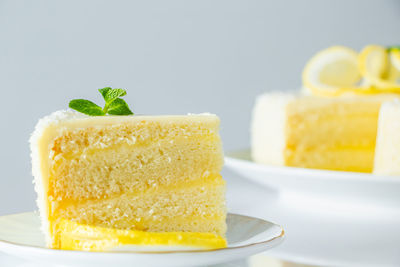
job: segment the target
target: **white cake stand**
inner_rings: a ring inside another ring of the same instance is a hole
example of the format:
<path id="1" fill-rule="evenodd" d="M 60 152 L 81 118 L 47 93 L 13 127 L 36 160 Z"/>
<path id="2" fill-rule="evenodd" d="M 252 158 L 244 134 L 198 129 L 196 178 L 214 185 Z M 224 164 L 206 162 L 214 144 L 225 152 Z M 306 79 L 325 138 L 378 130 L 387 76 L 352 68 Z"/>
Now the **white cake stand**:
<path id="1" fill-rule="evenodd" d="M 400 266 L 400 255 L 399 251 L 400 237 L 400 177 L 384 177 L 368 174 L 268 166 L 251 162 L 249 150 L 230 153 L 226 159 L 226 166 L 241 176 L 235 176 L 230 172 L 224 175 L 228 180 L 228 202 L 233 212 L 243 213 L 280 222 L 286 230 L 287 234 L 286 242 L 278 248 L 270 252 L 270 254 L 287 260 L 324 266 Z"/>

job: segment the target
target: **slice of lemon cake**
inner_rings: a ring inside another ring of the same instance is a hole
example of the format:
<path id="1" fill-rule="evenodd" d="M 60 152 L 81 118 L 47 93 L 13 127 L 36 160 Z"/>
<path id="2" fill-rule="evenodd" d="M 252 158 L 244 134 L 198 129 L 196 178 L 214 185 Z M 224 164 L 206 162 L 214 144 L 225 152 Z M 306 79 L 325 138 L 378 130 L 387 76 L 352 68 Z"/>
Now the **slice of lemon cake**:
<path id="1" fill-rule="evenodd" d="M 377 139 L 375 153 L 374 170 L 374 174 L 383 175 L 400 175 L 400 101 L 397 99 L 394 101 L 387 102 L 382 104 L 379 117 Z"/>
<path id="2" fill-rule="evenodd" d="M 382 102 L 396 97 L 395 95 L 385 94 L 362 96 L 321 97 L 313 96 L 299 96 L 289 93 L 267 93 L 257 98 L 253 113 L 251 130 L 252 142 L 252 157 L 256 162 L 275 165 L 362 172 L 372 172 L 379 111 Z"/>
<path id="3" fill-rule="evenodd" d="M 59 111 L 40 120 L 30 140 L 35 188 L 38 195 L 38 203 L 43 228 L 49 247 L 54 248 L 95 250 L 116 249 L 123 245 L 175 245 L 209 249 L 227 246 L 224 237 L 226 229 L 225 183 L 220 174 L 223 164 L 223 154 L 219 132 L 219 117 L 210 114 L 172 116 L 88 116 L 72 111 Z"/>

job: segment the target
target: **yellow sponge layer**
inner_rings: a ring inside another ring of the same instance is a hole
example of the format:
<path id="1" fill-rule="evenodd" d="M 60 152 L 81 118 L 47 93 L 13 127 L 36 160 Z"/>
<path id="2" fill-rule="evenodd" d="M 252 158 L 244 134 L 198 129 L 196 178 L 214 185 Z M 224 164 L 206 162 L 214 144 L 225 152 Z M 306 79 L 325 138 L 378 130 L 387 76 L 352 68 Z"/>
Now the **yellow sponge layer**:
<path id="1" fill-rule="evenodd" d="M 78 117 L 74 115 L 60 120 L 46 118 L 39 123 L 31 140 L 32 156 L 38 202 L 48 243 L 52 248 L 62 248 L 61 237 L 64 230 L 60 225 L 63 220 L 91 226 L 132 231 L 209 233 L 223 237 L 226 230 L 225 183 L 220 175 L 223 163 L 222 144 L 218 133 L 219 119 L 214 115 L 162 116 L 128 116 Z"/>

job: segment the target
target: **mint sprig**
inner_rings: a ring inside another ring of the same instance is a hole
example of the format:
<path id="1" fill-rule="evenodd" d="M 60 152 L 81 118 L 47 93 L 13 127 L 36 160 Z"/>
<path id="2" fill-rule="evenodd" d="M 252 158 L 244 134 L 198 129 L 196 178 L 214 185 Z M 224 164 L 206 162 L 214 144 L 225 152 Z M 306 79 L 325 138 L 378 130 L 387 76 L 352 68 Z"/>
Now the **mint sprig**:
<path id="1" fill-rule="evenodd" d="M 114 89 L 110 87 L 104 87 L 106 88 L 99 89 L 99 91 L 105 100 L 105 104 L 103 108 L 92 102 L 88 100 L 82 99 L 74 99 L 69 102 L 69 107 L 79 112 L 92 116 L 103 116 L 107 114 L 114 115 L 133 115 L 134 113 L 130 110 L 128 105 L 121 97 L 126 95 L 126 90 L 118 88 Z"/>
<path id="2" fill-rule="evenodd" d="M 398 46 L 391 46 L 387 47 L 388 52 L 389 51 L 394 50 L 400 50 L 400 45 L 396 45 Z"/>

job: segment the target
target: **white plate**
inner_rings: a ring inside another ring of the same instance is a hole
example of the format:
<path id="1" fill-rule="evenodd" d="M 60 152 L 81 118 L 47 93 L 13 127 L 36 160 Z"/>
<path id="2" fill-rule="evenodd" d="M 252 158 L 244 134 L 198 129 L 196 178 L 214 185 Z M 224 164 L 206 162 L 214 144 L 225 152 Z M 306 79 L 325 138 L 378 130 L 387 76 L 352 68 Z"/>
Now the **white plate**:
<path id="1" fill-rule="evenodd" d="M 375 202 L 378 201 L 382 204 L 400 206 L 400 177 L 386 176 L 380 176 L 364 173 L 311 169 L 290 167 L 285 167 L 266 165 L 253 162 L 250 156 L 250 149 L 229 153 L 225 160 L 226 166 L 247 179 L 277 190 L 281 193 L 296 194 L 303 194 L 306 196 L 341 197 L 349 197 L 353 199 L 368 199 Z"/>
<path id="2" fill-rule="evenodd" d="M 284 231 L 280 226 L 264 220 L 235 214 L 228 214 L 227 220 L 228 228 L 227 234 L 228 248 L 209 251 L 181 251 L 173 252 L 169 251 L 149 252 L 87 252 L 49 249 L 44 246 L 44 238 L 39 229 L 40 223 L 38 216 L 33 212 L 24 213 L 9 215 L 0 217 L 0 251 L 5 253 L 37 262 L 61 265 L 86 266 L 164 266 L 195 266 L 215 264 L 231 261 L 249 256 L 269 249 L 281 243 L 284 237 Z"/>

